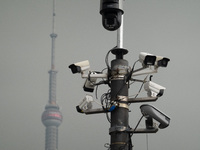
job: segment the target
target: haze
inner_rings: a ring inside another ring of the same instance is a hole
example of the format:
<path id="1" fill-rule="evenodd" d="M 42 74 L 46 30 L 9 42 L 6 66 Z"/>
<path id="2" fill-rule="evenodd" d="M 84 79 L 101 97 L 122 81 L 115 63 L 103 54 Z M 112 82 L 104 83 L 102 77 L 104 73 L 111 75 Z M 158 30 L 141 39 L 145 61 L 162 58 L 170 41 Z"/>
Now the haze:
<path id="1" fill-rule="evenodd" d="M 149 134 L 148 137 L 149 150 L 183 150 L 187 149 L 194 150 L 199 150 L 200 147 L 199 142 L 200 136 L 199 132 L 200 120 L 198 115 L 200 102 L 199 96 L 200 74 L 199 68 L 200 26 L 200 0 L 126 0 L 124 4 L 124 47 L 130 51 L 124 58 L 129 61 L 130 67 L 138 58 L 139 52 L 144 51 L 158 55 L 165 56 L 171 59 L 167 68 L 160 68 L 158 73 L 153 76 L 153 81 L 167 88 L 163 96 L 156 102 L 150 103 L 164 112 L 172 119 L 169 127 L 159 131 L 155 134 Z M 44 150 L 45 138 L 45 128 L 41 121 L 41 115 L 48 100 L 49 77 L 50 63 L 51 40 L 50 35 L 52 31 L 52 1 L 46 0 L 0 0 L 0 53 L 0 67 L 1 71 L 0 84 L 0 150 Z M 106 118 L 105 114 L 93 115 L 86 115 L 77 113 L 75 108 L 84 97 L 85 93 L 82 88 L 84 81 L 79 74 L 73 75 L 68 67 L 70 64 L 85 60 L 90 60 L 91 70 L 100 71 L 106 67 L 105 60 L 106 53 L 116 45 L 116 32 L 110 32 L 105 30 L 101 23 L 101 15 L 99 14 L 100 0 L 57 0 L 56 13 L 56 32 L 58 36 L 56 39 L 56 67 L 58 71 L 57 78 L 57 99 L 64 118 L 63 122 L 59 128 L 59 150 L 76 150 L 81 149 L 86 150 L 91 149 L 100 150 L 105 149 L 104 144 L 110 142 L 109 129 L 110 125 Z M 130 107 L 130 126 L 134 128 L 142 114 L 139 109 L 140 104 L 132 104 Z M 132 142 L 133 140 L 134 150 L 142 150 L 147 149 L 146 144 L 146 134 L 133 135 Z M 107 86 L 99 87 L 98 98 L 107 91 Z M 129 92 L 130 95 L 137 93 L 138 89 L 133 85 Z M 110 54 L 109 61 L 115 58 Z M 145 126 L 143 122 L 139 126 L 141 127 Z M 136 67 L 140 67 L 139 63 Z"/>

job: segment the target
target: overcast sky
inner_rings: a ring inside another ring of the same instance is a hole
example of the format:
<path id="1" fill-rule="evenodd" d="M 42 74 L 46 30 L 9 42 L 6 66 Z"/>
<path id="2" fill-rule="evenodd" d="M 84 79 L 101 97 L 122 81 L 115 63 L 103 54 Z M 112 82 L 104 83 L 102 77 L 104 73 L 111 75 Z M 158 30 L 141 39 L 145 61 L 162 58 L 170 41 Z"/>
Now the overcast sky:
<path id="1" fill-rule="evenodd" d="M 155 134 L 148 134 L 149 150 L 183 150 L 187 149 L 194 150 L 199 150 L 200 146 L 199 142 L 200 138 L 199 130 L 200 122 L 199 115 L 200 109 L 199 88 L 200 82 L 199 78 L 200 74 L 199 68 L 200 40 L 200 0 L 126 0 L 124 4 L 124 48 L 128 48 L 129 52 L 124 58 L 129 61 L 130 67 L 138 58 L 139 52 L 143 51 L 171 58 L 167 68 L 160 68 L 158 73 L 154 75 L 153 81 L 167 88 L 163 96 L 159 98 L 157 102 L 148 103 L 155 106 L 171 117 L 171 123 L 169 127 L 159 131 Z M 50 35 L 52 31 L 52 0 L 0 0 L 0 71 L 1 69 L 0 81 L 0 150 L 44 150 L 45 146 L 45 128 L 41 121 L 41 115 L 48 100 L 49 76 L 51 52 L 51 40 Z M 100 150 L 105 149 L 104 144 L 110 142 L 110 137 L 108 133 L 110 125 L 106 118 L 105 114 L 93 115 L 86 115 L 77 113 L 75 108 L 84 97 L 85 93 L 82 89 L 84 81 L 79 74 L 74 76 L 68 68 L 70 64 L 89 59 L 92 70 L 100 71 L 106 67 L 104 60 L 107 52 L 116 45 L 116 32 L 110 32 L 104 29 L 101 23 L 101 15 L 99 14 L 100 0 L 57 0 L 56 13 L 56 32 L 58 36 L 56 39 L 56 67 L 58 71 L 57 78 L 57 100 L 64 118 L 63 122 L 59 128 L 59 150 L 74 150 L 81 149 L 86 150 L 91 149 Z M 141 115 L 139 108 L 140 104 L 131 104 L 129 121 L 131 127 L 135 127 Z M 146 134 L 139 135 L 133 135 L 132 139 L 135 150 L 146 150 Z M 105 86 L 99 87 L 98 98 L 109 89 Z M 137 93 L 138 89 L 134 83 L 129 92 L 130 95 Z M 139 127 L 144 127 L 144 122 L 141 122 Z M 136 66 L 138 69 L 141 65 L 139 63 Z M 114 58 L 111 54 L 109 60 Z"/>

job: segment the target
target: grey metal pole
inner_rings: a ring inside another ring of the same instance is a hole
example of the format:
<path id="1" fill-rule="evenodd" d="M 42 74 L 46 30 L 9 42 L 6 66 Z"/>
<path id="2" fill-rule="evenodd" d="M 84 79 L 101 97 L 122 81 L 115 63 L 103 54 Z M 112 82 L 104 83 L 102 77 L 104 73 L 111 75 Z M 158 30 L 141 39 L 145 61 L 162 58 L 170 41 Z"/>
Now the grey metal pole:
<path id="1" fill-rule="evenodd" d="M 111 112 L 111 126 L 109 132 L 111 137 L 110 146 L 111 150 L 131 150 L 131 146 L 129 133 L 127 132 L 129 129 L 129 116 L 128 111 L 129 113 L 128 100 L 128 83 L 126 83 L 125 75 L 126 76 L 128 72 L 128 61 L 123 59 L 123 55 L 124 55 L 129 52 L 125 49 L 123 49 L 123 16 L 122 18 L 122 23 L 120 28 L 118 29 L 117 34 L 117 48 L 112 50 L 112 53 L 116 55 L 116 59 L 112 60 L 111 65 L 111 101 L 117 103 L 117 106 L 115 110 Z"/>
<path id="2" fill-rule="evenodd" d="M 119 29 L 117 31 L 117 47 L 119 48 L 123 48 L 123 32 L 124 28 L 123 25 L 124 20 L 123 22 L 124 19 L 122 14 L 121 19 L 121 25 Z"/>

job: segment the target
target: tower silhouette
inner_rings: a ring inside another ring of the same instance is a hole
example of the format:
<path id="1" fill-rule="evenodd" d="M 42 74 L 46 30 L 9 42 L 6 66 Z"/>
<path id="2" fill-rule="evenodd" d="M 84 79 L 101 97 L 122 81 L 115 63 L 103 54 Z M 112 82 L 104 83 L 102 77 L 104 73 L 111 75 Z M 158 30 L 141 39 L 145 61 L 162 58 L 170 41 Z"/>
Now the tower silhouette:
<path id="1" fill-rule="evenodd" d="M 55 15 L 56 17 L 55 8 L 55 0 L 53 0 L 53 14 L 52 29 L 52 33 L 50 34 L 51 40 L 52 38 L 51 57 L 51 70 L 47 73 L 49 73 L 49 99 L 48 103 L 45 107 L 45 111 L 43 113 L 41 118 L 42 122 L 46 128 L 45 145 L 45 150 L 58 150 L 58 128 L 62 122 L 63 117 L 62 116 L 61 112 L 59 111 L 59 107 L 57 103 L 56 102 L 56 76 L 57 72 L 55 69 L 55 40 L 57 36 L 57 35 L 55 32 Z"/>

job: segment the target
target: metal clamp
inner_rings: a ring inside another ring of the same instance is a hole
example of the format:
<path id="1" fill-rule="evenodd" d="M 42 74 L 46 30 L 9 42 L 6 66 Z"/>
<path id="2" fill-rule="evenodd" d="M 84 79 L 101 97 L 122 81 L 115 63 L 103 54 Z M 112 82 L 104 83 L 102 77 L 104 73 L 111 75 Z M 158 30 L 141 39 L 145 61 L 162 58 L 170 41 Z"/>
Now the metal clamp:
<path id="1" fill-rule="evenodd" d="M 129 130 L 129 128 L 125 126 L 113 126 L 115 127 L 111 127 L 109 130 L 109 134 L 113 132 L 125 132 Z"/>
<path id="2" fill-rule="evenodd" d="M 118 96 L 117 98 L 119 102 L 119 103 L 118 107 L 122 107 L 128 109 L 129 109 L 128 104 L 128 97 L 126 96 Z"/>

